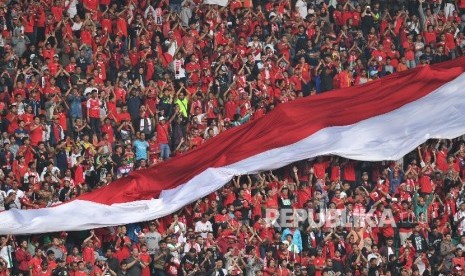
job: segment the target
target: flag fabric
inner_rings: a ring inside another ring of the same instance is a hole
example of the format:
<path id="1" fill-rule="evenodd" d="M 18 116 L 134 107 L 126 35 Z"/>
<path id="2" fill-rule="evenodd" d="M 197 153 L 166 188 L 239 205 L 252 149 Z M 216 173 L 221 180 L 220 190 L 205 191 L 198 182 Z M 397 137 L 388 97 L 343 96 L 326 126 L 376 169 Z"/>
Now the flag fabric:
<path id="1" fill-rule="evenodd" d="M 228 0 L 205 0 L 204 3 L 205 4 L 214 5 L 218 5 L 224 7 L 226 7 L 228 4 Z"/>
<path id="2" fill-rule="evenodd" d="M 351 159 L 368 161 L 397 160 L 427 140 L 433 138 L 452 139 L 465 133 L 465 60 L 461 58 L 443 64 L 418 68 L 389 76 L 361 85 L 306 98 L 279 105 L 267 115 L 244 125 L 231 129 L 208 141 L 194 150 L 148 169 L 133 172 L 127 177 L 114 181 L 109 185 L 80 197 L 70 202 L 49 208 L 26 210 L 11 210 L 0 213 L 0 234 L 24 234 L 87 229 L 146 221 L 169 215 L 186 205 L 217 190 L 237 175 L 251 174 L 279 168 L 296 161 L 322 155 L 336 155 Z"/>

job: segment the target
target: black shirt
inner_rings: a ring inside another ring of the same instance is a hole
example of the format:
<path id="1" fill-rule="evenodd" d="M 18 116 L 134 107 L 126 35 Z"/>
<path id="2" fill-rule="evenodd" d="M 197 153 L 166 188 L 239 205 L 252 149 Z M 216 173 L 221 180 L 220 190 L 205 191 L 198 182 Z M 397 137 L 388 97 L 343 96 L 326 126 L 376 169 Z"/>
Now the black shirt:
<path id="1" fill-rule="evenodd" d="M 336 70 L 334 67 L 330 66 L 323 66 L 322 69 L 320 76 L 321 82 L 321 90 L 322 92 L 332 90 L 333 88 L 333 81 L 334 77 L 336 74 Z"/>
<path id="2" fill-rule="evenodd" d="M 248 217 L 248 213 L 250 209 L 250 203 L 245 199 L 241 199 L 237 198 L 234 202 L 233 204 L 235 208 L 241 207 L 243 208 L 237 209 L 236 210 L 236 211 L 240 211 L 243 219 Z"/>
<path id="3" fill-rule="evenodd" d="M 189 273 L 190 271 L 194 270 L 195 267 L 198 263 L 197 259 L 194 257 L 189 256 L 189 254 L 187 254 L 182 258 L 181 263 L 185 271 Z"/>
<path id="4" fill-rule="evenodd" d="M 130 275 L 127 271 L 121 271 L 121 270 L 117 272 L 117 276 L 121 276 Z"/>
<path id="5" fill-rule="evenodd" d="M 426 252 L 427 248 L 427 243 L 425 239 L 422 235 L 417 233 L 418 234 L 412 234 L 409 238 L 412 242 L 412 244 L 415 248 L 416 252 L 422 252 L 422 253 Z"/>
<path id="6" fill-rule="evenodd" d="M 111 156 L 112 160 L 115 164 L 114 168 L 116 172 L 116 168 L 120 167 L 122 163 L 123 158 L 122 156 L 115 153 Z"/>
<path id="7" fill-rule="evenodd" d="M 436 54 L 433 56 L 433 60 L 432 63 L 438 63 L 449 60 L 449 56 L 448 56 L 444 54 Z"/>
<path id="8" fill-rule="evenodd" d="M 119 263 L 118 259 L 114 258 L 108 258 L 107 260 L 108 266 L 111 270 L 116 271 L 118 271 L 119 267 Z"/>
<path id="9" fill-rule="evenodd" d="M 66 268 L 64 267 L 59 267 L 53 270 L 53 276 L 65 276 L 69 275 L 69 274 Z"/>
<path id="10" fill-rule="evenodd" d="M 296 35 L 295 50 L 295 52 L 297 52 L 301 50 L 305 50 L 307 48 L 307 44 L 308 38 L 307 34 L 305 32 L 301 34 L 300 33 Z"/>
<path id="11" fill-rule="evenodd" d="M 136 262 L 132 267 L 127 270 L 127 275 L 134 276 L 138 276 L 142 275 L 142 269 L 143 269 L 141 264 L 140 261 L 136 261 Z M 127 259 L 126 260 L 127 263 L 131 263 L 136 260 L 132 256 Z"/>
<path id="12" fill-rule="evenodd" d="M 49 156 L 47 152 L 37 151 L 36 155 L 35 153 L 35 158 L 37 161 L 37 169 L 36 167 L 37 172 L 42 172 L 43 170 L 46 166 L 49 159 Z"/>
<path id="13" fill-rule="evenodd" d="M 438 232 L 437 235 L 433 232 L 430 232 L 428 236 L 429 244 L 429 245 L 434 247 L 436 251 L 440 252 L 440 245 L 442 241 L 443 237 L 443 235 L 442 234 Z"/>
<path id="14" fill-rule="evenodd" d="M 361 18 L 361 22 L 362 30 L 365 34 L 368 33 L 368 32 L 374 24 L 374 17 L 369 13 L 366 14 L 366 15 Z"/>

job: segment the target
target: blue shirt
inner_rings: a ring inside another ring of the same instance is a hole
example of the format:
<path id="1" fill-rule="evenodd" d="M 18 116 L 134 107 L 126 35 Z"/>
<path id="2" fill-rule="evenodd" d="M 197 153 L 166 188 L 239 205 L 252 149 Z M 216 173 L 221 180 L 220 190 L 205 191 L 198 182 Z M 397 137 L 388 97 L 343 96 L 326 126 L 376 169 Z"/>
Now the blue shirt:
<path id="1" fill-rule="evenodd" d="M 68 103 L 70 108 L 69 110 L 69 114 L 71 118 L 82 118 L 82 107 L 81 102 L 82 98 L 79 96 L 72 95 L 68 96 Z"/>
<path id="2" fill-rule="evenodd" d="M 19 128 L 17 129 L 13 132 L 21 138 L 16 138 L 16 144 L 20 146 L 24 144 L 23 143 L 22 138 L 27 137 L 29 136 L 27 131 L 24 129 L 19 129 Z"/>
<path id="3" fill-rule="evenodd" d="M 136 159 L 138 161 L 144 159 L 148 159 L 147 149 L 149 148 L 149 145 L 147 141 L 137 140 L 134 143 L 134 147 Z"/>

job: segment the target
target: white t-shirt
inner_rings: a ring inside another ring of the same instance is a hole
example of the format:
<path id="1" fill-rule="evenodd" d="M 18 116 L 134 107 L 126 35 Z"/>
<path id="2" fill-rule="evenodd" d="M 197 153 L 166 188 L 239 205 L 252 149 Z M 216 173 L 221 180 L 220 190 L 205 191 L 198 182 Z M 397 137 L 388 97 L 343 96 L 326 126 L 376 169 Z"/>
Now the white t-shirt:
<path id="1" fill-rule="evenodd" d="M 254 60 L 256 61 L 260 61 L 261 59 L 261 52 L 263 48 L 262 42 L 258 41 L 250 41 L 247 46 L 250 47 L 252 47 L 253 51 Z"/>
<path id="2" fill-rule="evenodd" d="M 167 51 L 167 53 L 168 53 L 172 56 L 174 56 L 177 50 L 178 46 L 177 42 L 178 41 L 174 40 L 172 42 L 168 40 L 166 40 L 165 43 L 166 46 L 170 46 L 169 47 Z"/>
<path id="3" fill-rule="evenodd" d="M 177 59 L 173 60 L 173 69 L 175 73 L 175 79 L 179 79 L 184 78 L 186 77 L 186 73 L 184 67 L 184 60 L 180 59 Z"/>
<path id="4" fill-rule="evenodd" d="M 174 225 L 174 234 L 178 234 L 178 233 L 182 235 L 185 233 L 186 229 L 186 227 L 184 223 L 178 221 L 177 224 Z"/>
<path id="5" fill-rule="evenodd" d="M 72 153 L 70 157 L 71 168 L 72 166 L 73 168 L 75 164 L 76 166 L 78 159 L 78 157 L 81 157 L 81 153 Z"/>
<path id="6" fill-rule="evenodd" d="M 74 18 L 74 17 L 77 13 L 77 7 L 78 1 L 76 0 L 71 0 L 69 1 L 65 1 L 65 5 L 68 6 L 69 6 L 67 11 L 70 18 Z"/>
<path id="7" fill-rule="evenodd" d="M 153 232 L 149 232 L 145 234 L 147 243 L 148 250 L 150 254 L 154 254 L 159 248 L 159 242 L 162 238 L 161 234 L 155 231 Z"/>
<path id="8" fill-rule="evenodd" d="M 298 0 L 296 3 L 296 8 L 300 16 L 305 19 L 308 13 L 307 7 L 307 3 L 306 2 L 302 0 Z"/>
<path id="9" fill-rule="evenodd" d="M 12 268 L 12 256 L 11 254 L 13 253 L 12 248 L 9 244 L 1 249 L 0 250 L 0 258 L 1 258 L 6 261 L 7 265 L 7 268 Z"/>
<path id="10" fill-rule="evenodd" d="M 81 29 L 83 24 L 83 22 L 73 22 L 72 27 L 71 25 L 71 29 L 74 31 L 77 31 Z"/>
<path id="11" fill-rule="evenodd" d="M 26 172 L 24 176 L 24 183 L 29 183 L 29 177 L 32 176 L 33 176 L 36 183 L 38 183 L 40 181 L 40 177 L 38 173 L 36 172 Z"/>
<path id="12" fill-rule="evenodd" d="M 176 245 L 169 243 L 168 245 L 167 243 L 167 248 L 170 249 L 171 254 L 175 259 L 175 260 L 179 261 L 180 260 L 180 256 L 178 250 L 176 249 L 178 249 L 177 245 Z"/>
<path id="13" fill-rule="evenodd" d="M 221 270 L 223 274 L 221 275 L 227 275 L 227 270 L 222 268 Z M 219 276 L 222 274 L 218 271 L 215 271 L 215 275 L 214 273 L 215 276 Z"/>
<path id="14" fill-rule="evenodd" d="M 4 204 L 5 202 L 5 198 L 6 200 L 7 196 L 5 192 L 0 190 L 0 211 L 4 211 L 5 210 L 5 206 Z"/>
<path id="15" fill-rule="evenodd" d="M 454 216 L 454 222 L 458 222 L 462 217 L 465 217 L 465 211 L 463 211 L 459 210 Z M 459 235 L 462 235 L 465 231 L 465 219 L 463 219 L 458 226 Z"/>
<path id="16" fill-rule="evenodd" d="M 390 247 L 388 247 L 388 257 L 390 257 L 390 255 L 394 255 L 395 254 L 392 248 Z"/>
<path id="17" fill-rule="evenodd" d="M 202 221 L 198 221 L 195 225 L 195 232 L 201 233 L 200 234 L 203 238 L 207 238 L 208 232 L 212 232 L 213 231 L 211 222 L 209 221 L 208 221 L 204 223 Z"/>
<path id="18" fill-rule="evenodd" d="M 300 252 L 299 248 L 296 244 L 292 243 L 291 243 L 288 248 L 288 251 L 292 252 L 290 253 L 299 254 Z"/>
<path id="19" fill-rule="evenodd" d="M 56 175 L 59 175 L 60 171 L 58 167 L 53 167 L 51 171 L 52 180 L 54 178 L 55 178 Z M 45 175 L 48 171 L 48 169 L 46 166 L 41 174 L 40 179 L 41 177 L 41 181 L 44 181 L 45 179 Z"/>
<path id="20" fill-rule="evenodd" d="M 15 200 L 11 203 L 10 202 L 10 207 L 11 209 L 13 205 L 14 206 L 13 208 L 21 209 L 21 201 L 20 201 L 25 195 L 26 194 L 22 191 L 18 189 L 18 190 L 14 191 L 16 192 L 16 196 Z M 10 189 L 7 193 L 7 195 L 9 194 L 11 190 Z"/>

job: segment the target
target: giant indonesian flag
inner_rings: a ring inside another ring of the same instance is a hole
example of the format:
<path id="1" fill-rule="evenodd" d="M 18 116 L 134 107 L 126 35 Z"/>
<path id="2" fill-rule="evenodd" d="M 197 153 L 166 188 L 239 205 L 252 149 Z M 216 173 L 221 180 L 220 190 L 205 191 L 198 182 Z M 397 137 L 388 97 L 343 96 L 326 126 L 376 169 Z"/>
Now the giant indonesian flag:
<path id="1" fill-rule="evenodd" d="M 370 161 L 397 160 L 426 140 L 432 138 L 453 138 L 465 133 L 465 59 L 462 58 L 435 66 L 419 68 L 393 75 L 362 85 L 301 99 L 280 105 L 264 117 L 228 131 L 210 140 L 191 152 L 148 169 L 132 172 L 128 177 L 120 179 L 101 189 L 82 196 L 70 202 L 55 207 L 31 210 L 11 210 L 0 213 L 0 234 L 23 234 L 86 229 L 146 221 L 165 216 L 174 212 L 186 205 L 217 190 L 237 175 L 249 174 L 278 168 L 296 161 L 321 155 L 331 154 L 353 159 Z"/>

